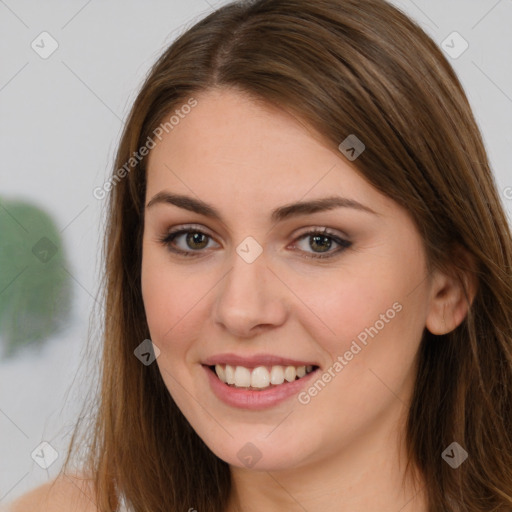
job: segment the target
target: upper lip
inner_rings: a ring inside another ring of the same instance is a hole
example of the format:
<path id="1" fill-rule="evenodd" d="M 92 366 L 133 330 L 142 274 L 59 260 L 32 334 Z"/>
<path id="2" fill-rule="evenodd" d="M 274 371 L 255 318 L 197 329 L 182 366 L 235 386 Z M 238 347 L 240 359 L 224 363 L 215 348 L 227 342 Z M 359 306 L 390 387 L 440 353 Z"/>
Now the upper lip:
<path id="1" fill-rule="evenodd" d="M 231 353 L 227 353 L 223 354 L 218 354 L 205 359 L 202 364 L 209 366 L 212 366 L 218 364 L 228 364 L 232 366 L 241 366 L 249 368 L 254 368 L 260 366 L 274 366 L 278 365 L 285 366 L 294 366 L 298 367 L 303 366 L 319 366 L 315 363 L 310 361 L 301 361 L 296 359 L 286 358 L 270 354 L 257 354 L 250 356 L 243 356 Z"/>

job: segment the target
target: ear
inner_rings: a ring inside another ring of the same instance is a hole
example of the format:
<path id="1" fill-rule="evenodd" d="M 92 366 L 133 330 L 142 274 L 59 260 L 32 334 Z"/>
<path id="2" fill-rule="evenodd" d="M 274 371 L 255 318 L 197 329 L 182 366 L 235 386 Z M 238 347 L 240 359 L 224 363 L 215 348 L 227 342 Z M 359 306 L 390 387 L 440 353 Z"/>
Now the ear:
<path id="1" fill-rule="evenodd" d="M 474 260 L 468 252 L 458 246 L 453 252 L 452 263 L 446 271 L 434 270 L 432 277 L 432 282 L 430 304 L 426 321 L 426 327 L 433 335 L 441 335 L 446 334 L 454 330 L 463 322 L 474 299 L 477 291 L 478 283 L 476 265 Z"/>

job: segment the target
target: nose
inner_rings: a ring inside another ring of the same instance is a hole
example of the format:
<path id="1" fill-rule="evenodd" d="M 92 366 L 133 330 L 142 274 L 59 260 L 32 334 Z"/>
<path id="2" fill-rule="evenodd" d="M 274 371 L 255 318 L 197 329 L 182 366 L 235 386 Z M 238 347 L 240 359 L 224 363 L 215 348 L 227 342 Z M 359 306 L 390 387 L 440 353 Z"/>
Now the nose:
<path id="1" fill-rule="evenodd" d="M 286 319 L 288 306 L 286 296 L 287 289 L 268 266 L 264 251 L 254 262 L 248 263 L 236 253 L 233 258 L 233 266 L 217 288 L 217 294 L 214 308 L 215 322 L 234 336 L 242 338 L 249 338 L 263 331 L 277 327 L 283 324 Z"/>

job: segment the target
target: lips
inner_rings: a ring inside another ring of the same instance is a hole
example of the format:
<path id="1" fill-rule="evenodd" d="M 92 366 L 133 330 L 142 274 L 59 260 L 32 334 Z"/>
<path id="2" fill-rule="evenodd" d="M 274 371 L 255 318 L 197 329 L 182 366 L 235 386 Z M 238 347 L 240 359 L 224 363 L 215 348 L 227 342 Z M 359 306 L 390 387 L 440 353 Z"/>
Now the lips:
<path id="1" fill-rule="evenodd" d="M 203 364 L 211 369 L 223 383 L 237 388 L 264 389 L 274 385 L 280 385 L 286 382 L 290 382 L 303 377 L 316 369 L 317 365 L 304 361 L 300 361 L 269 354 L 254 355 L 250 357 L 245 357 L 230 353 L 216 355 L 206 360 Z"/>
<path id="2" fill-rule="evenodd" d="M 205 370 L 212 391 L 221 400 L 232 407 L 256 410 L 276 406 L 283 401 L 297 394 L 316 374 L 319 366 L 312 361 L 287 358 L 274 355 L 262 354 L 246 357 L 230 353 L 215 355 L 204 360 L 202 365 Z"/>
<path id="3" fill-rule="evenodd" d="M 213 355 L 205 360 L 201 363 L 206 366 L 224 365 L 239 366 L 251 369 L 262 366 L 266 367 L 279 366 L 292 366 L 297 367 L 306 366 L 319 366 L 317 362 L 311 361 L 294 359 L 268 354 L 258 354 L 251 356 L 243 356 L 231 353 Z"/>

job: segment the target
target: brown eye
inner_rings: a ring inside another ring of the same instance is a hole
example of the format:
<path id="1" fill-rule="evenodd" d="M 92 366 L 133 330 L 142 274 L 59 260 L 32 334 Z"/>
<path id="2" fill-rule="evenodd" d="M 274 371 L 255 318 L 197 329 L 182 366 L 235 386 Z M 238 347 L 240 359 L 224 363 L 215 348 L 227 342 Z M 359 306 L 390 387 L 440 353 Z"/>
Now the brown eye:
<path id="1" fill-rule="evenodd" d="M 185 256 L 199 256 L 203 251 L 202 250 L 208 247 L 209 242 L 213 240 L 211 236 L 197 229 L 179 229 L 169 233 L 159 240 L 168 250 L 174 253 Z"/>
<path id="2" fill-rule="evenodd" d="M 324 252 L 328 251 L 331 247 L 333 242 L 331 238 L 327 236 L 321 235 L 323 236 L 315 235 L 314 236 L 310 238 L 310 247 L 315 250 L 315 247 L 319 248 L 319 252 Z"/>
<path id="3" fill-rule="evenodd" d="M 333 257 L 351 246 L 352 242 L 344 239 L 332 233 L 327 228 L 320 230 L 307 232 L 301 235 L 298 239 L 302 244 L 302 247 L 298 248 L 308 255 L 304 257 L 311 258 L 326 258 Z M 338 247 L 334 250 L 330 250 L 333 246 L 333 245 Z M 296 247 L 300 245 L 295 242 Z"/>
<path id="4" fill-rule="evenodd" d="M 201 249 L 207 246 L 208 239 L 207 235 L 199 232 L 188 232 L 185 239 L 188 246 L 193 249 Z"/>

